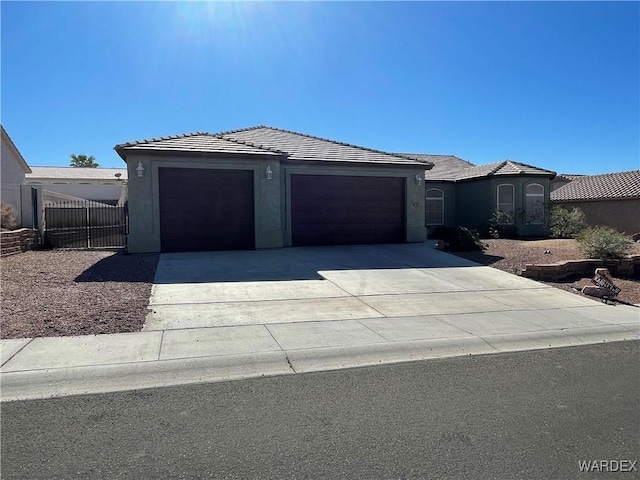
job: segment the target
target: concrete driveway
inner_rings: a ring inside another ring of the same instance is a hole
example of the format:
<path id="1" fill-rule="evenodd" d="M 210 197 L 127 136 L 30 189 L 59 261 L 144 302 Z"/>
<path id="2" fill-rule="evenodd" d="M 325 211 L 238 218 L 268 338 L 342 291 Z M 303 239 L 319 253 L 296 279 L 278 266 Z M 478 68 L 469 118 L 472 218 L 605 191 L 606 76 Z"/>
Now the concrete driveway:
<path id="1" fill-rule="evenodd" d="M 200 350 L 202 356 L 278 350 L 291 351 L 306 349 L 405 342 L 435 339 L 460 339 L 501 334 L 531 334 L 581 327 L 607 327 L 613 322 L 592 308 L 603 307 L 601 303 L 435 250 L 433 242 L 422 244 L 289 248 L 280 250 L 167 254 L 161 256 L 156 274 L 145 331 L 164 331 L 162 358 L 182 358 Z M 487 347 L 485 342 L 479 340 L 478 346 Z"/>

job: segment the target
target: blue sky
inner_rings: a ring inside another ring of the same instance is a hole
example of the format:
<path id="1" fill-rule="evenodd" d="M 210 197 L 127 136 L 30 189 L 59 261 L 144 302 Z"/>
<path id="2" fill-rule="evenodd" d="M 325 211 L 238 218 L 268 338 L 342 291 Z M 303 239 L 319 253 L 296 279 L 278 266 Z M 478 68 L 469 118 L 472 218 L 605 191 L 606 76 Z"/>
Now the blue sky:
<path id="1" fill-rule="evenodd" d="M 1 2 L 1 122 L 30 165 L 68 165 L 70 153 L 93 154 L 102 167 L 121 167 L 125 165 L 112 149 L 116 143 L 196 131 L 216 132 L 264 124 L 388 151 L 456 155 L 478 165 L 508 158 L 563 173 L 599 173 L 640 168 L 640 2 L 399 2 L 237 3 L 165 2 Z"/>

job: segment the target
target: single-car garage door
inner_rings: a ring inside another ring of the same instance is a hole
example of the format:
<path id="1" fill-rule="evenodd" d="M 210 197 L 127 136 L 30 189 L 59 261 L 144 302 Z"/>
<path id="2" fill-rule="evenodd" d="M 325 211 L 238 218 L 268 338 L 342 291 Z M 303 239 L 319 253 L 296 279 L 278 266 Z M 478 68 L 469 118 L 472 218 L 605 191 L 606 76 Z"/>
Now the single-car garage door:
<path id="1" fill-rule="evenodd" d="M 254 227 L 253 170 L 228 170 L 173 168 L 158 168 L 159 188 L 159 202 L 161 250 L 164 252 L 251 249 L 255 248 Z"/>
<path id="2" fill-rule="evenodd" d="M 400 243 L 405 241 L 405 178 L 392 177 L 332 176 L 324 175 L 291 175 L 291 206 L 292 246 L 391 243 Z"/>

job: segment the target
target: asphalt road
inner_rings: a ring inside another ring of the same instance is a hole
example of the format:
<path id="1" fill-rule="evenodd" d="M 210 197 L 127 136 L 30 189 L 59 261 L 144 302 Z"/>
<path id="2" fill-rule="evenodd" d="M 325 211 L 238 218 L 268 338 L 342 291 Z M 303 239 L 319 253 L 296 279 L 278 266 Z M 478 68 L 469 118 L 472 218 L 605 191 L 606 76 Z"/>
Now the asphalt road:
<path id="1" fill-rule="evenodd" d="M 437 360 L 368 368 L 101 395 L 6 403 L 2 404 L 1 473 L 2 479 L 103 478 L 325 478 L 330 479 L 425 478 L 520 479 L 603 478 L 598 472 L 580 473 L 580 460 L 640 460 L 640 342 L 622 342 L 571 348 Z M 608 478 L 640 478 L 640 472 L 607 473 Z"/>

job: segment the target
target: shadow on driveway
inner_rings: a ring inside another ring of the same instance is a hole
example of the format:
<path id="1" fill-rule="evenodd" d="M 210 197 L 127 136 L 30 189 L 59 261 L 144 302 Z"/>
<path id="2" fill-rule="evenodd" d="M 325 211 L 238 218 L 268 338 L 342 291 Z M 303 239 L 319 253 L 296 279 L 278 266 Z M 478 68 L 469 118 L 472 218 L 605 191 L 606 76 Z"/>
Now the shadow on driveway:
<path id="1" fill-rule="evenodd" d="M 323 280 L 322 271 L 434 268 L 470 267 L 479 265 L 470 260 L 436 250 L 434 241 L 416 244 L 332 246 L 326 247 L 301 247 L 256 251 L 192 252 L 163 254 L 160 259 L 154 280 L 155 284 L 234 282 L 283 281 L 304 280 Z"/>

